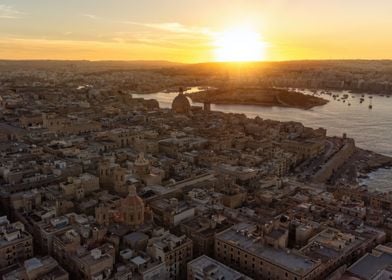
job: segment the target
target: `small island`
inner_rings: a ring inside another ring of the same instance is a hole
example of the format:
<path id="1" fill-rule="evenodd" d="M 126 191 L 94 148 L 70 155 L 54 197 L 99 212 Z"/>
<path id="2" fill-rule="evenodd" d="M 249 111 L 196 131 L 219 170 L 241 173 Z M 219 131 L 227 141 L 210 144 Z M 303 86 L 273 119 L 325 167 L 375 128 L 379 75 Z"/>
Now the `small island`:
<path id="1" fill-rule="evenodd" d="M 193 102 L 208 102 L 216 104 L 229 104 L 246 105 L 269 106 L 287 107 L 305 109 L 310 109 L 316 106 L 325 105 L 329 101 L 322 98 L 283 89 L 271 88 L 247 87 L 238 87 L 236 88 L 230 88 L 216 89 L 192 93 L 188 93 L 187 96 L 192 99 Z"/>

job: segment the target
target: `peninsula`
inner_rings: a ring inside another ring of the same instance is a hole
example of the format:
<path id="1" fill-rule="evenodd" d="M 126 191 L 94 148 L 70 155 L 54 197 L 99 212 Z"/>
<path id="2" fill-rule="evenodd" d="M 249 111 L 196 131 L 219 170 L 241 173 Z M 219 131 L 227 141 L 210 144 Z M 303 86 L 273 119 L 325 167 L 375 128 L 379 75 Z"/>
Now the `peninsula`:
<path id="1" fill-rule="evenodd" d="M 193 102 L 208 102 L 216 104 L 235 104 L 246 105 L 269 106 L 288 107 L 304 109 L 310 109 L 316 106 L 325 105 L 329 101 L 322 98 L 283 89 L 271 88 L 249 87 L 239 87 L 235 88 L 229 88 L 209 90 L 201 92 L 189 93 L 186 95 L 191 98 Z"/>

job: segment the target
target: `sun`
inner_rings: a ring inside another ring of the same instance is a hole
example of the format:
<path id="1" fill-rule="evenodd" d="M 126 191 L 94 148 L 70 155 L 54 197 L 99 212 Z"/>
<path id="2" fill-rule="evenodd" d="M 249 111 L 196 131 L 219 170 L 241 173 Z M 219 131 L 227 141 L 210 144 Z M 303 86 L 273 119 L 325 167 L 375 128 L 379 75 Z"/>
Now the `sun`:
<path id="1" fill-rule="evenodd" d="M 255 31 L 251 28 L 246 26 L 242 26 L 226 30 L 226 31 L 218 33 L 214 36 L 214 50 L 215 60 L 221 62 L 236 62 L 259 61 L 265 59 L 266 43 L 262 39 L 261 35 Z"/>

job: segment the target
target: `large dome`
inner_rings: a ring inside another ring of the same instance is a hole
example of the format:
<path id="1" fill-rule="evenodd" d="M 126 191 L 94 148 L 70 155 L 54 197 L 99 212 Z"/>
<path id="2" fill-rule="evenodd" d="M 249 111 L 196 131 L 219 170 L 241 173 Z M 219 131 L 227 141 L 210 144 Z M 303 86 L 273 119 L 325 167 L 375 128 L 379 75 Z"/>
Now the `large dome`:
<path id="1" fill-rule="evenodd" d="M 143 224 L 144 220 L 144 203 L 142 199 L 138 196 L 136 192 L 136 188 L 134 186 L 130 186 L 129 191 L 129 193 L 127 197 L 121 200 L 121 215 L 124 223 L 128 225 L 135 226 L 137 226 Z"/>
<path id="2" fill-rule="evenodd" d="M 123 208 L 131 209 L 144 208 L 144 204 L 143 199 L 138 196 L 136 192 L 136 188 L 133 186 L 129 186 L 129 192 L 127 197 L 121 200 L 121 204 Z"/>
<path id="3" fill-rule="evenodd" d="M 188 99 L 183 93 L 182 89 L 180 87 L 180 91 L 178 95 L 178 96 L 175 97 L 172 103 L 172 110 L 176 113 L 185 114 L 189 113 L 191 107 L 190 103 Z"/>

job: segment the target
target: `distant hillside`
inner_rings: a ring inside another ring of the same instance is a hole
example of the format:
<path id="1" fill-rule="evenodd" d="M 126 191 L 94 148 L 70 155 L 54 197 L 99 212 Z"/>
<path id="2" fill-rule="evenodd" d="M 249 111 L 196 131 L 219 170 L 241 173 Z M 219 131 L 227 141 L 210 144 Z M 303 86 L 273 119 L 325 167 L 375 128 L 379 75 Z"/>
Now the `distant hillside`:
<path id="1" fill-rule="evenodd" d="M 0 70 L 9 69 L 9 70 L 22 69 L 47 69 L 54 68 L 58 69 L 67 68 L 76 68 L 90 71 L 94 69 L 99 71 L 112 70 L 156 69 L 160 70 L 166 74 L 173 75 L 204 75 L 225 74 L 229 72 L 244 71 L 258 73 L 261 71 L 273 72 L 274 71 L 307 71 L 311 70 L 326 71 L 330 69 L 339 70 L 349 70 L 371 72 L 381 72 L 392 73 L 392 60 L 305 60 L 301 61 L 261 62 L 232 63 L 228 62 L 210 62 L 193 64 L 189 64 L 159 60 L 109 61 L 67 60 L 0 60 Z"/>
<path id="2" fill-rule="evenodd" d="M 335 90 L 348 90 L 359 93 L 368 93 L 384 95 L 392 95 L 392 60 L 311 60 L 307 61 L 258 62 L 242 63 L 205 63 L 177 66 L 179 67 L 163 68 L 158 70 L 161 74 L 173 77 L 191 77 L 196 80 L 203 81 L 198 84 L 213 86 L 219 88 L 226 86 L 229 83 L 244 86 L 279 87 L 286 88 L 292 87 L 299 88 Z"/>
<path id="3" fill-rule="evenodd" d="M 77 60 L 0 60 L 0 70 L 34 69 L 59 69 L 57 70 L 73 68 L 80 70 L 90 71 L 121 70 L 146 69 L 156 69 L 163 68 L 178 67 L 184 65 L 184 64 L 166 61 L 152 61 L 146 60 L 124 61 L 99 61 Z"/>
<path id="4" fill-rule="evenodd" d="M 204 63 L 179 65 L 179 67 L 168 69 L 168 73 L 174 75 L 184 74 L 197 75 L 225 74 L 234 72 L 243 71 L 250 73 L 257 73 L 266 71 L 269 73 L 276 71 L 313 71 L 311 70 L 322 71 L 334 70 L 337 71 L 346 71 L 350 70 L 364 72 L 380 72 L 390 74 L 392 74 L 392 60 L 299 60 L 299 61 L 253 62 L 240 63 L 234 62 L 208 62 Z M 167 69 L 163 69 L 164 72 Z"/>

